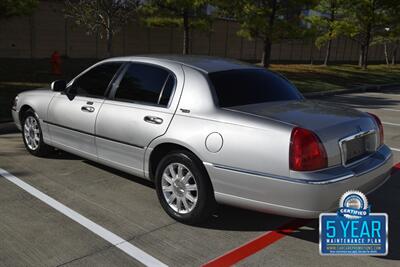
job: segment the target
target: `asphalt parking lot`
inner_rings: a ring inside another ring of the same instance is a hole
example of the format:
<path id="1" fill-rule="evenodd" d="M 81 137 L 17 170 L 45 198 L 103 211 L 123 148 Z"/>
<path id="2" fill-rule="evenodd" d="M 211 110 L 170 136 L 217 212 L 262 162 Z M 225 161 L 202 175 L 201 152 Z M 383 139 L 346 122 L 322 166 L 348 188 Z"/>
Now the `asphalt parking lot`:
<path id="1" fill-rule="evenodd" d="M 177 223 L 166 215 L 159 204 L 152 184 L 138 178 L 94 163 L 61 151 L 48 158 L 36 158 L 26 152 L 19 132 L 5 123 L 0 129 L 0 167 L 3 171 L 0 177 L 0 266 L 142 266 L 143 259 L 155 259 L 168 266 L 199 266 L 209 263 L 222 266 L 223 263 L 235 262 L 239 266 L 400 266 L 400 171 L 396 172 L 384 186 L 368 196 L 373 212 L 385 212 L 389 214 L 389 253 L 386 257 L 355 256 L 320 256 L 318 249 L 318 220 L 305 221 L 222 206 L 207 223 L 195 227 Z M 400 162 L 400 90 L 391 92 L 352 94 L 329 97 L 324 100 L 374 113 L 380 117 L 384 125 L 386 144 L 392 148 L 395 163 Z M 39 199 L 30 193 L 34 188 L 52 199 Z M 112 234 L 120 238 L 111 243 L 103 237 Z M 262 249 L 258 251 L 254 239 L 263 241 Z M 57 209 L 49 205 L 52 200 L 58 201 Z M 288 229 L 280 227 L 289 223 L 297 225 Z M 4 170 L 12 175 L 6 180 Z M 20 186 L 10 181 L 15 177 Z M 131 253 L 123 252 L 126 247 Z"/>

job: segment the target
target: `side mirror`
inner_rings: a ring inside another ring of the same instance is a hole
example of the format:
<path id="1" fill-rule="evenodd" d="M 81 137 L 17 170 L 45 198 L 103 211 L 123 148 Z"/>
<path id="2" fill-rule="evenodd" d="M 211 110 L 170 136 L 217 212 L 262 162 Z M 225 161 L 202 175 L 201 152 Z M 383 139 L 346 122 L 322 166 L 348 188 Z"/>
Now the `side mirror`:
<path id="1" fill-rule="evenodd" d="M 75 97 L 77 93 L 77 89 L 76 86 L 72 85 L 71 86 L 67 88 L 65 92 L 68 98 L 68 99 L 72 101 Z"/>
<path id="2" fill-rule="evenodd" d="M 65 91 L 67 83 L 65 82 L 67 81 L 61 80 L 56 80 L 51 83 L 51 90 L 52 90 L 56 92 L 60 92 Z"/>

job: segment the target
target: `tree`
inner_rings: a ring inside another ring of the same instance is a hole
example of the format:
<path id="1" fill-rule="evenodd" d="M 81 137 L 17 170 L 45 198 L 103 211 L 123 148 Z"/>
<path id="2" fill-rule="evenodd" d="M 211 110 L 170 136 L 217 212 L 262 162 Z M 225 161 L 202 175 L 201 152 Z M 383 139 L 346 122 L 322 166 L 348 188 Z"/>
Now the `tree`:
<path id="1" fill-rule="evenodd" d="M 397 27 L 389 28 L 388 27 L 389 30 L 386 38 L 384 38 L 385 42 L 384 43 L 385 52 L 385 56 L 387 64 L 395 65 L 398 52 L 400 48 L 400 27 L 398 24 Z"/>
<path id="2" fill-rule="evenodd" d="M 146 17 L 144 20 L 148 26 L 169 27 L 179 27 L 183 29 L 183 54 L 189 54 L 190 50 L 190 45 L 191 31 L 195 28 L 206 29 L 210 28 L 211 22 L 211 18 L 207 13 L 207 6 L 212 2 L 208 0 L 148 0 L 144 7 L 144 13 Z"/>
<path id="3" fill-rule="evenodd" d="M 345 18 L 343 19 L 342 28 L 343 33 L 358 43 L 360 48 L 359 57 L 359 66 L 366 70 L 368 63 L 368 54 L 370 46 L 374 36 L 385 28 L 385 20 L 383 19 L 386 12 L 397 5 L 397 0 L 354 0 L 350 1 L 347 1 L 345 5 Z"/>
<path id="4" fill-rule="evenodd" d="M 38 4 L 38 0 L 1 0 L 0 3 L 0 19 L 5 18 L 16 16 L 29 15 L 36 8 Z"/>
<path id="5" fill-rule="evenodd" d="M 377 32 L 372 40 L 371 45 L 383 45 L 386 65 L 390 64 L 395 65 L 396 63 L 397 51 L 398 53 L 400 42 L 400 21 L 398 18 L 398 14 L 400 10 L 400 3 L 393 2 L 390 8 L 386 9 L 382 17 L 384 28 Z"/>
<path id="6" fill-rule="evenodd" d="M 398 28 L 394 28 L 386 27 L 384 31 L 376 36 L 374 38 L 372 42 L 371 41 L 371 45 L 383 45 L 384 51 L 385 61 L 387 65 L 391 64 L 394 65 L 396 64 L 396 60 L 397 52 L 399 48 L 400 38 L 400 29 Z"/>
<path id="7" fill-rule="evenodd" d="M 316 33 L 315 45 L 320 49 L 324 45 L 326 45 L 326 49 L 324 61 L 324 66 L 328 65 L 330 58 L 332 41 L 340 35 L 341 23 L 340 19 L 343 17 L 343 0 L 321 0 L 315 8 L 313 9 L 315 12 L 307 18 L 307 21 L 311 23 Z"/>
<path id="8" fill-rule="evenodd" d="M 100 33 L 101 38 L 105 34 L 107 42 L 107 56 L 112 56 L 112 44 L 114 35 L 125 25 L 131 20 L 135 18 L 137 14 L 136 14 L 141 4 L 141 0 L 67 0 L 65 3 L 65 7 L 64 12 L 66 16 L 73 19 L 77 25 L 81 25 L 87 27 L 88 33 L 91 34 L 95 34 Z"/>
<path id="9" fill-rule="evenodd" d="M 263 53 L 261 63 L 264 67 L 268 68 L 270 64 L 272 42 L 290 38 L 293 39 L 300 33 L 300 28 L 302 16 L 302 11 L 308 8 L 315 1 L 311 0 L 288 0 L 284 1 L 274 0 L 233 0 L 229 1 L 223 0 L 217 0 L 216 5 L 219 9 L 222 16 L 232 17 L 239 23 L 241 27 L 238 34 L 249 39 L 257 39 L 262 40 L 264 44 L 263 49 Z"/>

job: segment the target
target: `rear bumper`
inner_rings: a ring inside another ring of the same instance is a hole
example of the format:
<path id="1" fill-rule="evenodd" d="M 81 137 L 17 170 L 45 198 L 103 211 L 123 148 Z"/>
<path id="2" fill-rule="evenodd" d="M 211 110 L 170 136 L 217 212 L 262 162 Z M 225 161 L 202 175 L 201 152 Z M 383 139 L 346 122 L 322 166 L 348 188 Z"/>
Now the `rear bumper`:
<path id="1" fill-rule="evenodd" d="M 278 177 L 266 174 L 254 173 L 209 163 L 204 163 L 210 176 L 214 188 L 216 200 L 220 203 L 232 205 L 248 209 L 294 217 L 307 218 L 315 218 L 321 213 L 338 208 L 338 201 L 342 194 L 349 190 L 359 190 L 367 194 L 375 190 L 389 179 L 393 161 L 392 153 L 387 146 L 382 146 L 377 152 L 358 164 L 350 167 L 339 166 L 316 172 L 294 173 L 289 177 Z"/>

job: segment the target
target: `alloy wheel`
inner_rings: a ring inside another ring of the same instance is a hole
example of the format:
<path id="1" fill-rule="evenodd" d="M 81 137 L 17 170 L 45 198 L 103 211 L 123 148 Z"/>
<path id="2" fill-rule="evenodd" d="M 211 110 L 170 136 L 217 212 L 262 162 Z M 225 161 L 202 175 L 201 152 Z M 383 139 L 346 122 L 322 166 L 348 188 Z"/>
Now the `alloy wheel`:
<path id="1" fill-rule="evenodd" d="M 198 198 L 198 189 L 196 181 L 193 175 L 188 168 L 184 165 L 180 163 L 170 163 L 164 170 L 161 183 L 163 195 L 170 208 L 171 208 L 176 212 L 180 214 L 186 214 L 191 212 L 195 208 Z"/>

